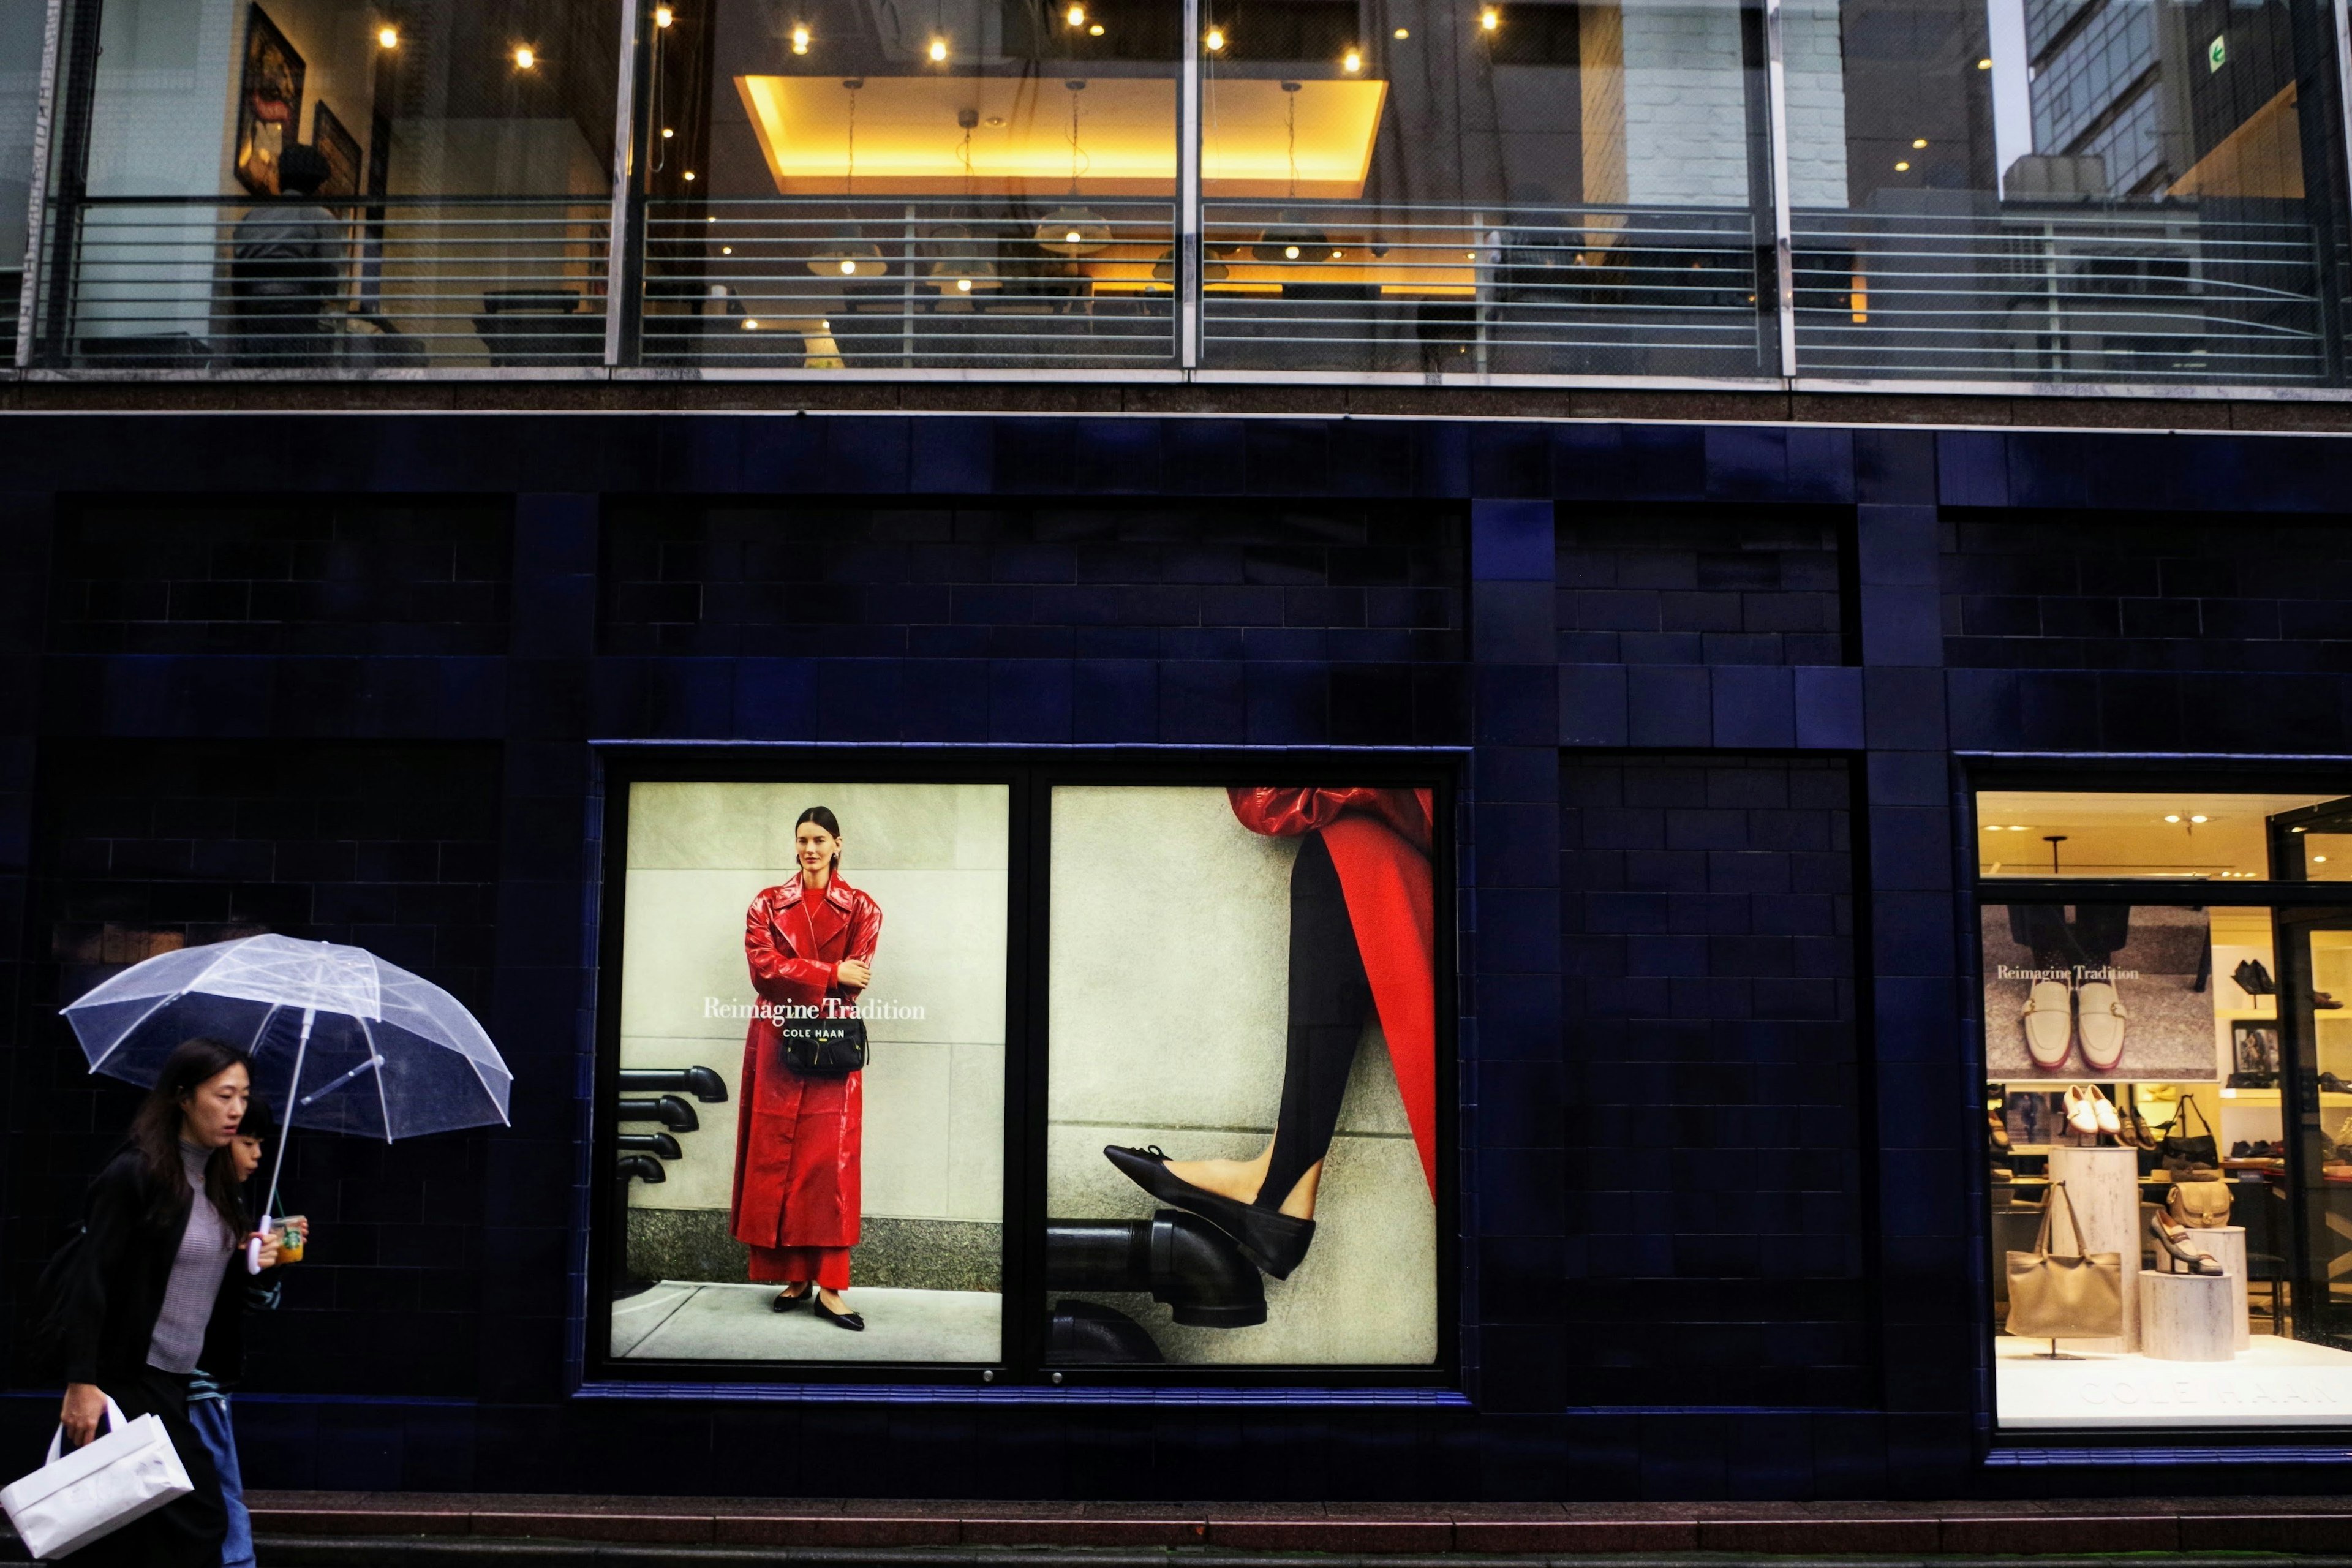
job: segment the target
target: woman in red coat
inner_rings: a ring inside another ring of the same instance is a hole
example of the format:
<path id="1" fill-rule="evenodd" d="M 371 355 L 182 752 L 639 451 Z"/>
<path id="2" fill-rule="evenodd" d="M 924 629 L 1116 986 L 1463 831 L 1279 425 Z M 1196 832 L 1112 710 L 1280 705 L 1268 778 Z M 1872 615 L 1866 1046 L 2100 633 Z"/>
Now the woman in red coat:
<path id="1" fill-rule="evenodd" d="M 748 1031 L 742 1072 L 730 1233 L 750 1247 L 749 1279 L 784 1286 L 772 1305 L 782 1312 L 813 1301 L 816 1316 L 845 1329 L 863 1331 L 863 1316 L 846 1308 L 841 1294 L 850 1284 L 850 1250 L 859 1240 L 863 1076 L 804 1077 L 787 1066 L 772 1007 L 819 1007 L 830 997 L 852 1004 L 867 984 L 883 916 L 874 899 L 840 879 L 841 832 L 833 812 L 816 805 L 802 813 L 794 827 L 798 879 L 759 893 L 748 910 L 745 945 L 752 982 L 761 1002 Z"/>
<path id="2" fill-rule="evenodd" d="M 1432 1194 L 1435 1176 L 1435 984 L 1432 793 L 1402 789 L 1237 787 L 1227 791 L 1236 818 L 1252 833 L 1302 839 L 1292 871 L 1286 1067 L 1274 1135 L 1255 1159 L 1171 1161 L 1158 1149 L 1106 1148 L 1106 1157 L 1159 1200 L 1202 1215 L 1231 1235 L 1252 1263 L 1281 1279 L 1300 1264 L 1314 1237 L 1316 1194 L 1366 1017 L 1376 1016 L 1386 1040 L 1405 1111 Z"/>

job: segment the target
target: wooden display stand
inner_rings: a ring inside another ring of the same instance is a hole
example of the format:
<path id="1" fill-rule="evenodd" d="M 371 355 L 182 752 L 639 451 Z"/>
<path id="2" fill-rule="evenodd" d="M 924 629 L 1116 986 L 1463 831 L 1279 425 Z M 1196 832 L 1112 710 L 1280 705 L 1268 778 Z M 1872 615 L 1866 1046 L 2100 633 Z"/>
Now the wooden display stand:
<path id="1" fill-rule="evenodd" d="M 2227 1276 L 2152 1273 L 2137 1281 L 2141 1310 L 2141 1353 L 2148 1359 L 2171 1362 L 2206 1363 L 2231 1361 L 2236 1351 L 2236 1329 L 2243 1327 L 2243 1313 L 2236 1313 L 2236 1328 L 2232 1323 L 2233 1283 Z"/>
<path id="2" fill-rule="evenodd" d="M 2068 1148 L 2053 1146 L 2047 1158 L 2051 1182 L 2063 1182 L 2087 1251 L 2093 1254 L 2114 1252 L 2120 1256 L 2122 1337 L 2063 1341 L 2063 1344 L 2078 1351 L 2132 1352 L 2140 1349 L 2139 1269 L 2142 1245 L 2137 1151 L 2121 1148 Z M 2073 1235 L 2062 1222 L 2053 1227 L 2053 1247 L 2062 1251 L 2072 1246 Z"/>
<path id="3" fill-rule="evenodd" d="M 2232 1310 L 2235 1326 L 2234 1349 L 2244 1350 L 2251 1344 L 2247 1234 L 2244 1227 L 2230 1226 L 2189 1230 L 2185 1245 L 2205 1252 L 2220 1262 L 2232 1287 Z M 2168 1272 L 2184 1272 L 2167 1254 L 2159 1253 L 2159 1264 Z"/>

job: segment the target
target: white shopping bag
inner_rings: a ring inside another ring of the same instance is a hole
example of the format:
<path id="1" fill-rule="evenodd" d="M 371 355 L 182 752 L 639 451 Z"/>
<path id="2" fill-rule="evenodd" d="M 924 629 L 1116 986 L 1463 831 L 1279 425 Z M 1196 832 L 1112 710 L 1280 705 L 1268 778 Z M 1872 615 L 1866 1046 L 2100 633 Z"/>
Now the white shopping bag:
<path id="1" fill-rule="evenodd" d="M 52 1438 L 44 1467 L 0 1489 L 0 1503 L 30 1555 L 37 1561 L 60 1558 L 194 1491 L 193 1485 L 161 1419 L 152 1413 L 130 1421 L 110 1397 L 106 1401 L 107 1432 L 61 1458 L 62 1429 Z"/>

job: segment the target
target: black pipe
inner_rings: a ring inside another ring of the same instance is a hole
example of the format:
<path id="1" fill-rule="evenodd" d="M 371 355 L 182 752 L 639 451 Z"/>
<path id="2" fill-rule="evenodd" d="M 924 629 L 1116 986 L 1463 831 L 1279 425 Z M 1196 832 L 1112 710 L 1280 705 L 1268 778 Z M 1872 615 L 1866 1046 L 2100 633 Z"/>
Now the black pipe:
<path id="1" fill-rule="evenodd" d="M 1163 1363 L 1165 1359 L 1146 1328 L 1112 1308 L 1080 1300 L 1066 1300 L 1056 1303 L 1050 1320 L 1046 1356 L 1049 1361 L 1093 1363 Z"/>
<path id="2" fill-rule="evenodd" d="M 674 1132 L 693 1132 L 699 1129 L 698 1116 L 691 1104 L 673 1094 L 663 1094 L 656 1099 L 624 1098 L 617 1101 L 616 1117 L 621 1121 L 658 1121 Z"/>
<path id="3" fill-rule="evenodd" d="M 618 1163 L 618 1172 L 624 1182 L 633 1178 L 653 1184 L 667 1182 L 666 1169 L 660 1161 L 644 1153 L 626 1153 L 622 1155 Z"/>
<path id="4" fill-rule="evenodd" d="M 1263 1324 L 1267 1317 L 1262 1277 L 1228 1236 L 1207 1221 L 1184 1212 L 1162 1209 L 1148 1221 L 1049 1220 L 1046 1233 L 1045 1285 L 1048 1290 L 1144 1291 L 1170 1308 L 1175 1322 L 1186 1326 L 1236 1328 Z"/>
<path id="5" fill-rule="evenodd" d="M 621 1151 L 654 1154 L 664 1160 L 676 1161 L 683 1158 L 682 1148 L 674 1136 L 665 1131 L 646 1133 L 620 1133 L 615 1137 L 616 1147 Z"/>
<path id="6" fill-rule="evenodd" d="M 691 1094 L 703 1104 L 726 1103 L 729 1098 L 727 1088 L 717 1070 L 706 1066 L 694 1066 L 680 1069 L 620 1069 L 617 1087 L 624 1092 L 653 1093 L 666 1091 Z"/>

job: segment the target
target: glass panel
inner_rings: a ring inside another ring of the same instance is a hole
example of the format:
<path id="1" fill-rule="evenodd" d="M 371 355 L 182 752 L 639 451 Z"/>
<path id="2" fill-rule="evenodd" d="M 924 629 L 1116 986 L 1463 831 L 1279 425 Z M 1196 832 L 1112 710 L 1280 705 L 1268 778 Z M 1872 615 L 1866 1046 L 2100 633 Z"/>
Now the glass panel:
<path id="1" fill-rule="evenodd" d="M 2280 1086 L 2305 1071 L 2316 1016 L 2319 1062 L 2332 1062 L 2333 996 L 2312 997 L 2310 976 L 2352 995 L 2352 929 L 2311 933 L 2269 910 L 2158 905 L 1988 905 L 1981 922 L 1997 1410 L 2002 1426 L 2021 1428 L 2282 1426 L 2352 1424 L 2352 1321 L 2333 1319 L 2335 1259 L 2352 1275 L 2352 1221 L 2338 1237 L 2326 1199 L 2322 1160 L 2317 1116 L 2297 1118 L 2307 1149 L 2290 1148 Z M 2037 1241 L 2046 1215 L 2061 1261 L 2086 1252 L 2109 1282 L 2074 1300 Z M 2318 1100 L 2352 1115 L 2352 1095 L 2330 1075 Z M 2352 1032 L 2346 1035 L 2340 1069 L 2352 1072 Z"/>
<path id="2" fill-rule="evenodd" d="M 649 363 L 753 369 L 1001 369 L 1029 366 L 1116 368 L 1172 365 L 1178 35 L 1174 6 L 1139 0 L 936 0 L 906 7 L 850 0 L 710 0 L 665 8 L 672 25 L 655 29 L 643 165 L 646 208 L 644 352 Z"/>
<path id="3" fill-rule="evenodd" d="M 1842 0 L 1837 10 L 1843 54 L 1823 58 L 1814 83 L 1843 116 L 1843 168 L 1796 196 L 1801 371 L 1818 375 L 2019 381 L 2312 384 L 2340 373 L 2340 349 L 2325 342 L 2321 285 L 2341 247 L 2336 123 L 2298 87 L 2333 70 L 2333 25 L 2321 0 Z"/>
<path id="4" fill-rule="evenodd" d="M 2269 818 L 2335 799 L 2331 795 L 2110 791 L 2099 792 L 1983 791 L 1977 795 L 1979 874 L 1987 877 L 2201 878 L 2218 880 L 2261 879 L 2269 874 Z"/>
<path id="5" fill-rule="evenodd" d="M 617 1097 L 618 1201 L 607 1207 L 612 1358 L 637 1362 L 996 1362 L 1003 1354 L 1001 1296 L 1009 792 L 1003 784 L 636 782 L 629 789 Z M 868 1061 L 858 1071 L 808 1059 L 819 1025 L 839 1022 L 845 1005 L 861 1016 Z M 778 1299 L 812 1279 L 827 1293 L 785 1308 Z M 856 1311 L 865 1331 L 845 1332 L 824 1314 Z"/>
<path id="6" fill-rule="evenodd" d="M 105 0 L 95 60 L 80 56 L 70 79 L 88 99 L 87 136 L 59 138 L 51 189 L 71 194 L 86 176 L 87 198 L 52 201 L 47 222 L 63 226 L 63 268 L 44 294 L 43 362 L 53 365 L 354 373 L 424 366 L 577 366 L 601 363 L 617 30 L 608 8 L 538 0 L 410 0 L 393 13 L 369 0 Z"/>
<path id="7" fill-rule="evenodd" d="M 44 0 L 0 0 L 0 363 L 12 363 L 27 237 L 26 217 L 47 7 Z"/>
<path id="8" fill-rule="evenodd" d="M 1210 0 L 1203 127 L 1205 363 L 1214 367 L 1483 374 L 1752 376 L 1780 373 L 1767 260 L 1771 245 L 1760 9 L 1731 0 L 1628 0 L 1585 5 L 1522 0 L 1476 5 L 1398 0 Z M 1810 145 L 1825 134 L 1818 94 L 1792 100 L 1793 130 Z M 1835 33 L 1832 16 L 1791 24 L 1808 49 Z"/>
<path id="9" fill-rule="evenodd" d="M 2297 1108 L 2293 1131 L 2300 1210 L 2294 1272 L 2298 1333 L 2343 1355 L 2352 1352 L 2352 910 L 2296 911 L 2282 918 L 2284 963 L 2281 976 L 2288 1037 L 2295 1048 L 2291 1089 Z"/>
<path id="10" fill-rule="evenodd" d="M 1049 1360 L 1067 1363 L 1429 1365 L 1437 1356 L 1437 1047 L 1430 794 L 1402 789 L 1242 789 L 1061 786 L 1053 792 L 1045 1265 Z"/>

